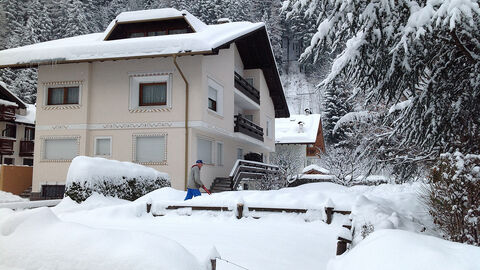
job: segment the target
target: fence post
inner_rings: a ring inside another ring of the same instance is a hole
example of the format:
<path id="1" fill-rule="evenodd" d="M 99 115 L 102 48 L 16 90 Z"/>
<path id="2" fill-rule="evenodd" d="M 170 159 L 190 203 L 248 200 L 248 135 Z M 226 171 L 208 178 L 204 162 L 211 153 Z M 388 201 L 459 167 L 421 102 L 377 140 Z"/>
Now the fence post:
<path id="1" fill-rule="evenodd" d="M 152 204 L 151 203 L 147 203 L 146 205 L 146 209 L 147 213 L 150 213 Z"/>
<path id="2" fill-rule="evenodd" d="M 243 213 L 244 205 L 242 203 L 238 203 L 237 206 L 237 219 L 241 219 L 243 217 Z"/>
<path id="3" fill-rule="evenodd" d="M 326 218 L 326 222 L 327 224 L 331 224 L 333 215 L 333 212 L 334 208 L 332 207 L 325 207 Z"/>
<path id="4" fill-rule="evenodd" d="M 209 260 L 211 261 L 211 268 L 212 270 L 216 270 L 216 258 L 214 259 Z"/>
<path id="5" fill-rule="evenodd" d="M 346 242 L 342 240 L 338 240 L 337 245 L 336 255 L 338 256 L 341 255 L 346 252 L 347 248 L 347 242 Z"/>

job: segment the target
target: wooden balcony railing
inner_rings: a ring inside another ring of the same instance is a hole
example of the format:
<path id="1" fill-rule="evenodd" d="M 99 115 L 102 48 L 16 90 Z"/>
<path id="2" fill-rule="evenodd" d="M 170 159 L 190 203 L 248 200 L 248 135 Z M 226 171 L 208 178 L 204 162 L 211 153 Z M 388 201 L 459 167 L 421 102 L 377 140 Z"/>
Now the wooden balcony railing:
<path id="1" fill-rule="evenodd" d="M 15 141 L 15 138 L 12 138 L 0 137 L 0 155 L 12 155 L 14 152 L 13 146 Z"/>
<path id="2" fill-rule="evenodd" d="M 244 117 L 240 114 L 234 116 L 234 124 L 235 122 L 234 130 L 235 132 L 239 132 L 264 142 L 263 133 L 263 128 L 262 128 Z"/>
<path id="3" fill-rule="evenodd" d="M 16 117 L 15 114 L 15 107 L 12 106 L 0 105 L 0 121 L 14 121 Z"/>
<path id="4" fill-rule="evenodd" d="M 258 104 L 260 104 L 260 95 L 259 91 L 246 80 L 239 74 L 236 72 L 234 72 L 234 86 L 241 92 Z"/>
<path id="5" fill-rule="evenodd" d="M 20 141 L 20 151 L 19 156 L 33 156 L 34 148 L 34 141 Z"/>

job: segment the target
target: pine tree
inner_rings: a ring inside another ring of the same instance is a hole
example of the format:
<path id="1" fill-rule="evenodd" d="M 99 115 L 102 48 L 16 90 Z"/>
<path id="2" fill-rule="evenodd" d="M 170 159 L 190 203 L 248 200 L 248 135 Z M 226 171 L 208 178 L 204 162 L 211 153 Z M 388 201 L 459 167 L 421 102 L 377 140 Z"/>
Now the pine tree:
<path id="1" fill-rule="evenodd" d="M 336 129 L 334 129 L 339 119 L 343 116 L 352 111 L 352 105 L 349 99 L 349 95 L 345 88 L 345 83 L 336 83 L 338 84 L 333 84 L 328 87 L 325 92 L 325 105 L 324 103 L 325 111 L 322 120 L 323 124 L 324 136 L 326 143 L 331 146 L 335 146 L 344 145 L 347 138 L 347 131 L 345 127 Z"/>

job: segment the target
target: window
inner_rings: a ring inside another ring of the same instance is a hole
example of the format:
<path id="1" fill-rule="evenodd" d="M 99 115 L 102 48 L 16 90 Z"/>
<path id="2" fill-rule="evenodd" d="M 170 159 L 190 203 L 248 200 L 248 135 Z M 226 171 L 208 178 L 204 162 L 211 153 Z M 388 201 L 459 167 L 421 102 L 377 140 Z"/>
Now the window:
<path id="1" fill-rule="evenodd" d="M 43 158 L 46 160 L 71 160 L 78 155 L 78 140 L 71 138 L 64 139 L 44 139 L 44 153 Z"/>
<path id="2" fill-rule="evenodd" d="M 33 166 L 33 159 L 29 158 L 24 158 L 23 161 L 23 165 L 29 166 Z"/>
<path id="3" fill-rule="evenodd" d="M 136 136 L 135 143 L 136 143 L 135 148 L 136 146 L 135 157 L 135 162 L 144 163 L 162 163 L 166 161 L 166 135 L 159 135 L 157 136 Z"/>
<path id="4" fill-rule="evenodd" d="M 25 127 L 24 139 L 27 141 L 33 141 L 35 137 L 35 129 L 32 127 Z"/>
<path id="5" fill-rule="evenodd" d="M 139 88 L 140 88 L 139 95 L 139 106 L 151 106 L 166 105 L 167 97 L 167 82 L 160 82 L 158 83 L 140 83 Z"/>
<path id="6" fill-rule="evenodd" d="M 239 148 L 237 148 L 237 159 L 243 159 L 243 149 Z"/>
<path id="7" fill-rule="evenodd" d="M 71 87 L 66 87 L 48 88 L 47 105 L 52 105 L 73 104 L 79 104 L 79 87 L 77 86 L 73 86 Z"/>
<path id="8" fill-rule="evenodd" d="M 250 77 L 244 79 L 252 86 L 254 86 L 254 78 Z"/>
<path id="9" fill-rule="evenodd" d="M 220 115 L 223 115 L 223 86 L 222 86 L 213 80 L 209 78 L 208 79 L 208 109 Z"/>
<path id="10" fill-rule="evenodd" d="M 188 29 L 184 28 L 182 29 L 172 29 L 167 32 L 170 34 L 179 34 L 188 33 Z"/>
<path id="11" fill-rule="evenodd" d="M 145 36 L 145 33 L 143 32 L 133 32 L 135 33 L 130 33 L 129 36 L 130 38 L 143 37 Z"/>
<path id="12" fill-rule="evenodd" d="M 160 107 L 171 106 L 171 74 L 166 75 L 162 75 L 146 76 L 146 74 L 136 74 L 130 76 L 130 100 L 129 109 L 132 110 L 148 107 Z"/>
<path id="13" fill-rule="evenodd" d="M 4 158 L 4 160 L 3 164 L 8 165 L 14 165 L 14 158 Z"/>
<path id="14" fill-rule="evenodd" d="M 216 112 L 217 110 L 217 90 L 209 86 L 208 101 L 208 108 Z"/>
<path id="15" fill-rule="evenodd" d="M 147 36 L 155 36 L 166 35 L 167 33 L 167 31 L 151 31 L 147 33 Z"/>
<path id="16" fill-rule="evenodd" d="M 95 147 L 94 145 L 95 151 L 95 155 L 98 156 L 111 156 L 111 144 L 112 142 L 111 137 L 98 137 L 96 138 L 95 139 Z"/>
<path id="17" fill-rule="evenodd" d="M 3 136 L 12 138 L 16 138 L 16 132 L 17 128 L 16 125 L 6 124 L 6 128 L 5 129 L 2 133 Z"/>
<path id="18" fill-rule="evenodd" d="M 249 120 L 249 121 L 253 122 L 253 115 L 243 115 L 245 119 Z"/>
<path id="19" fill-rule="evenodd" d="M 197 138 L 197 158 L 201 160 L 206 164 L 213 164 L 212 157 L 212 148 L 213 144 L 212 141 L 200 138 Z"/>
<path id="20" fill-rule="evenodd" d="M 217 165 L 220 166 L 224 165 L 223 160 L 223 143 L 219 142 L 217 142 Z"/>
<path id="21" fill-rule="evenodd" d="M 272 119 L 267 117 L 266 124 L 266 133 L 265 131 L 266 137 L 271 138 L 273 137 L 272 130 Z"/>

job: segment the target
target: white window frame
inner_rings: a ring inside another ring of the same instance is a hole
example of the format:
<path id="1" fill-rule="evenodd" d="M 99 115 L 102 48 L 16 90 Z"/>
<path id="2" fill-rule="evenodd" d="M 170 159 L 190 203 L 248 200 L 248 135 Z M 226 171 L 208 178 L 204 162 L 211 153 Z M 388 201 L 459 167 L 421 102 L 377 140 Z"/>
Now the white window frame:
<path id="1" fill-rule="evenodd" d="M 201 136 L 197 136 L 197 160 L 203 158 L 199 157 L 198 147 L 199 143 L 199 140 L 203 140 L 208 141 L 211 143 L 211 158 L 210 156 L 211 163 L 206 163 L 205 160 L 201 160 L 205 163 L 204 164 L 210 165 L 214 165 L 215 163 L 215 144 L 215 140 L 212 139 L 207 137 Z"/>
<path id="2" fill-rule="evenodd" d="M 166 133 L 154 133 L 150 134 L 134 134 L 133 137 L 132 144 L 133 142 L 132 150 L 133 148 L 132 155 L 132 161 L 135 163 L 146 165 L 167 165 L 167 159 L 168 147 L 167 149 L 168 143 L 168 137 Z M 137 158 L 137 138 L 142 137 L 163 137 L 161 136 L 165 137 L 164 144 L 164 150 L 165 148 L 164 155 L 164 159 L 163 161 L 151 162 L 139 162 Z"/>
<path id="3" fill-rule="evenodd" d="M 99 136 L 94 138 L 94 146 L 93 153 L 94 151 L 94 156 L 105 157 L 111 157 L 112 155 L 112 136 Z M 110 153 L 109 155 L 101 155 L 97 153 L 97 140 L 99 140 L 100 139 L 109 139 L 110 141 L 109 145 Z"/>
<path id="4" fill-rule="evenodd" d="M 41 137 L 41 143 L 42 143 L 41 147 L 41 151 L 40 155 L 41 161 L 46 162 L 70 162 L 74 159 L 47 159 L 45 155 L 46 155 L 46 141 L 49 140 L 75 140 L 77 146 L 76 150 L 75 157 L 80 155 L 79 154 L 80 136 L 55 136 L 51 137 Z"/>
<path id="5" fill-rule="evenodd" d="M 44 95 L 43 106 L 50 107 L 57 107 L 74 106 L 78 106 L 82 105 L 82 84 L 77 82 L 67 83 L 69 82 L 64 82 L 60 83 L 45 83 L 44 86 Z M 79 92 L 78 103 L 74 104 L 48 104 L 48 96 L 49 88 L 63 88 L 65 87 L 77 87 L 79 88 Z"/>
<path id="6" fill-rule="evenodd" d="M 216 141 L 215 144 L 216 164 L 218 166 L 223 166 L 224 164 L 224 143 L 220 141 Z M 221 154 L 221 160 L 219 157 L 218 153 L 219 147 L 218 147 L 220 144 L 222 149 Z"/>
<path id="7" fill-rule="evenodd" d="M 158 74 L 154 75 L 144 74 L 134 74 L 130 75 L 130 91 L 129 108 L 130 110 L 147 109 L 163 109 L 172 107 L 172 73 L 166 74 Z M 140 90 L 140 83 L 167 83 L 167 101 L 165 105 L 140 106 L 140 96 L 139 98 Z"/>
<path id="8" fill-rule="evenodd" d="M 217 114 L 221 116 L 223 116 L 223 95 L 224 87 L 216 81 L 210 77 L 207 77 L 207 91 L 206 106 L 208 111 Z M 211 110 L 208 106 L 208 98 L 209 88 L 211 87 L 217 91 L 217 111 Z"/>

